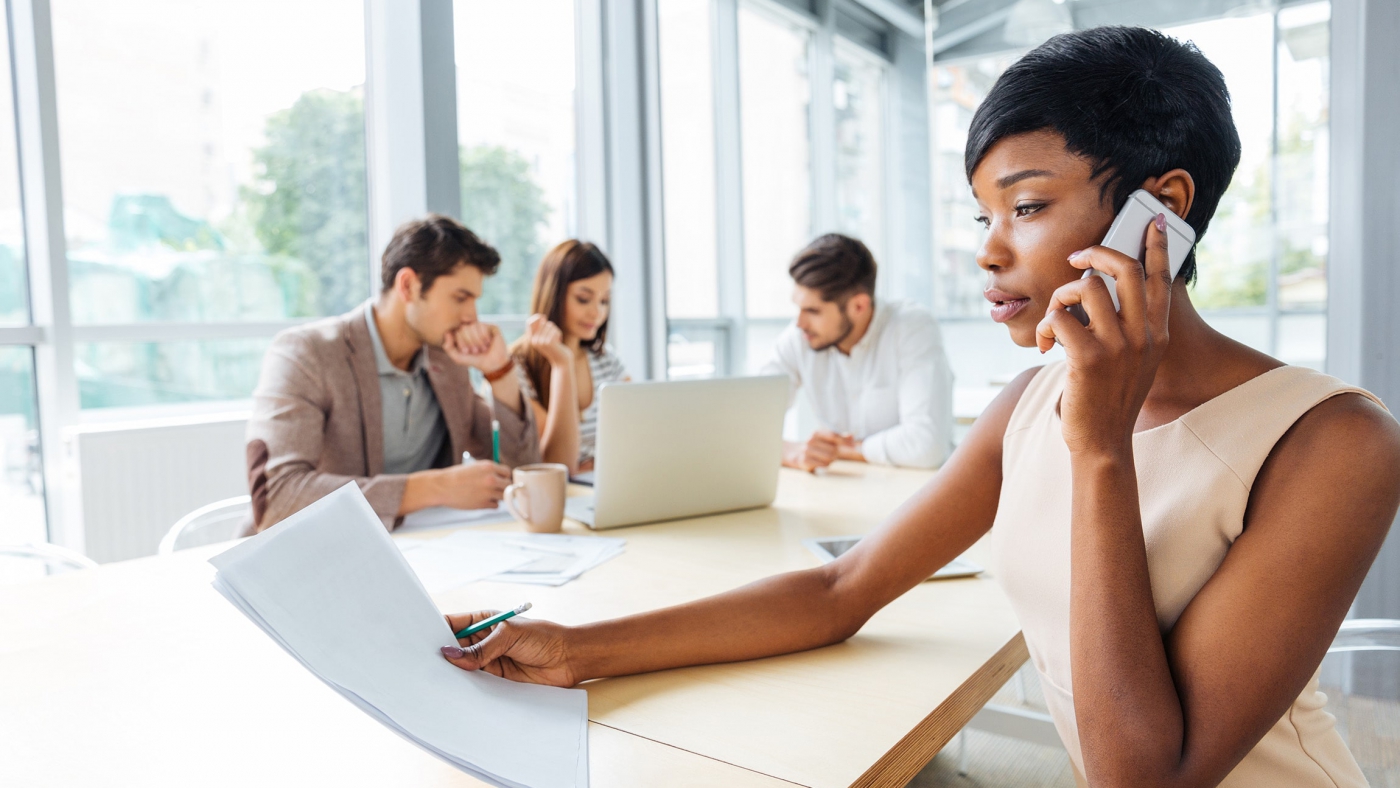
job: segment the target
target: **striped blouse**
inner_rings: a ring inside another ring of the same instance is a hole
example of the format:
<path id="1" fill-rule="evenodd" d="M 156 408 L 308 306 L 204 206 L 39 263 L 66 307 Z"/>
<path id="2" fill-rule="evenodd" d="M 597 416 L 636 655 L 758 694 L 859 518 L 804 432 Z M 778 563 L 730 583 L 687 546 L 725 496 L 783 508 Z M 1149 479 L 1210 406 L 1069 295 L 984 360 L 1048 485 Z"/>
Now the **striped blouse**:
<path id="1" fill-rule="evenodd" d="M 580 466 L 594 460 L 596 446 L 598 403 L 598 390 L 604 383 L 620 381 L 628 377 L 620 357 L 615 354 L 611 347 L 606 346 L 600 353 L 587 353 L 594 392 L 589 405 L 580 413 L 579 432 L 579 460 Z M 539 401 L 538 395 L 525 372 L 524 365 L 516 365 L 521 388 L 529 398 Z M 546 407 L 548 403 L 540 403 Z"/>

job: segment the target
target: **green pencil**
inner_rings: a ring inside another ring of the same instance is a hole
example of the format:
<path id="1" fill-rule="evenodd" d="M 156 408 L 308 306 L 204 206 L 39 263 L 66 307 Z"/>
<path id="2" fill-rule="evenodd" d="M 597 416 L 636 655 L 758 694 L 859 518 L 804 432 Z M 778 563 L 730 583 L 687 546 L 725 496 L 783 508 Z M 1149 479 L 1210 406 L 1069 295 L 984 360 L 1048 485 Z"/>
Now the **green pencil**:
<path id="1" fill-rule="evenodd" d="M 492 452 L 493 462 L 499 464 L 501 460 L 500 451 L 500 424 L 498 420 L 493 419 L 491 424 L 492 428 Z"/>
<path id="2" fill-rule="evenodd" d="M 532 603 L 526 602 L 515 609 L 494 615 L 480 622 L 465 628 L 455 633 L 454 637 L 460 639 L 468 637 L 476 633 L 494 626 L 510 618 L 527 611 L 532 607 Z"/>

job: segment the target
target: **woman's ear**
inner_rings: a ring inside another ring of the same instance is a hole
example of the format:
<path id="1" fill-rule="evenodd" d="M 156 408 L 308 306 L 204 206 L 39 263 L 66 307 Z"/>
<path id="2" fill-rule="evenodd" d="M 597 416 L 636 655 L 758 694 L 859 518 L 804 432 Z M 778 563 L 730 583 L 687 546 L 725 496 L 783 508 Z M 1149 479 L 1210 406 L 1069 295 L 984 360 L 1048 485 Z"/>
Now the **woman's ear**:
<path id="1" fill-rule="evenodd" d="M 1173 169 L 1155 178 L 1148 179 L 1141 187 L 1150 193 L 1175 213 L 1179 218 L 1186 219 L 1194 199 L 1194 181 L 1189 173 L 1183 169 Z"/>

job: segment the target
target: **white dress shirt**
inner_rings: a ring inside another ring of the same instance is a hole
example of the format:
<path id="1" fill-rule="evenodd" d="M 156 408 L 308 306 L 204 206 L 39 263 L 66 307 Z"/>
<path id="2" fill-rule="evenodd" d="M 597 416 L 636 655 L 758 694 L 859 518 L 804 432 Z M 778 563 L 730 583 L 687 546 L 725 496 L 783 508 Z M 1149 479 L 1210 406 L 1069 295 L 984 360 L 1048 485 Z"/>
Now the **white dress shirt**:
<path id="1" fill-rule="evenodd" d="M 869 462 L 885 465 L 928 468 L 940 466 L 952 449 L 952 374 L 945 355 L 937 322 L 927 310 L 908 302 L 882 302 L 876 304 L 874 316 L 866 332 L 847 356 L 835 347 L 815 352 L 794 322 L 778 338 L 772 359 L 763 367 L 763 374 L 786 373 L 793 382 L 792 397 L 804 386 L 821 427 L 839 433 L 850 433 L 862 442 L 862 452 Z"/>

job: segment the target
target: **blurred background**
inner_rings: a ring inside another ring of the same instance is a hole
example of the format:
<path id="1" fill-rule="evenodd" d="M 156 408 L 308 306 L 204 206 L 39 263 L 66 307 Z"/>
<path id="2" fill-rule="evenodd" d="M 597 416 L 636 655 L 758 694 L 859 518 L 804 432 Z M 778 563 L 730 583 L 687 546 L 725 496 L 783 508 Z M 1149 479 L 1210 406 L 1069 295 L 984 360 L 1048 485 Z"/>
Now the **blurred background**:
<path id="1" fill-rule="evenodd" d="M 969 119 L 999 74 L 1022 53 L 1057 33 L 1104 24 L 1148 25 L 1195 43 L 1226 75 L 1244 148 L 1243 161 L 1199 250 L 1200 276 L 1192 298 L 1221 331 L 1288 362 L 1327 370 L 1334 167 L 1333 1 L 1321 0 L 383 0 L 10 0 L 0 84 L 0 542 L 54 541 L 106 561 L 148 552 L 141 517 L 167 523 L 194 505 L 243 490 L 241 425 L 269 338 L 294 323 L 347 311 L 375 292 L 380 249 L 397 222 L 432 209 L 456 216 L 500 249 L 504 261 L 481 306 L 512 335 L 522 329 L 535 264 L 550 245 L 576 235 L 600 242 L 619 266 L 612 339 L 637 378 L 691 378 L 754 372 L 793 313 L 786 263 L 814 235 L 833 229 L 863 238 L 880 261 L 879 296 L 920 302 L 938 315 L 956 377 L 956 415 L 963 430 L 1013 375 L 1041 358 L 1011 344 L 987 315 L 975 253 L 982 235 L 961 163 Z"/>

